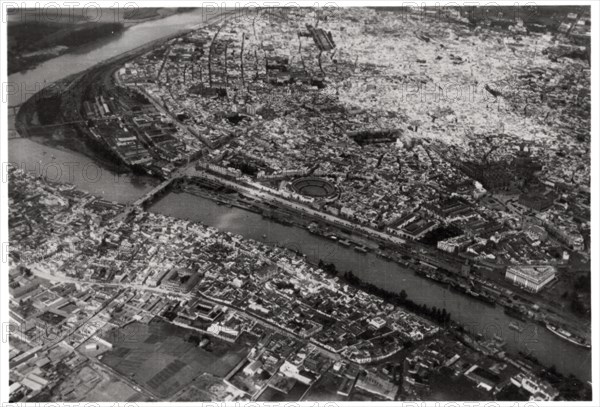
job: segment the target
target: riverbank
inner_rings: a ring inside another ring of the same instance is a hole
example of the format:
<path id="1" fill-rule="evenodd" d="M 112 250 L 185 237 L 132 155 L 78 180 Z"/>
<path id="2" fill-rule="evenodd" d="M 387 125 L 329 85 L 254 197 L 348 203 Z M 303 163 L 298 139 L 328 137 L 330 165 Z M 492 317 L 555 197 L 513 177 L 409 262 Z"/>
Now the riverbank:
<path id="1" fill-rule="evenodd" d="M 230 206 L 242 202 L 241 208 L 253 210 L 265 217 L 273 217 L 283 219 L 286 225 L 293 225 L 334 241 L 345 247 L 352 247 L 355 251 L 365 254 L 372 249 L 380 257 L 409 269 L 423 277 L 487 306 L 501 305 L 507 313 L 529 320 L 544 327 L 549 323 L 561 325 L 573 333 L 588 340 L 589 333 L 582 328 L 578 320 L 538 303 L 532 295 L 519 290 L 502 279 L 491 281 L 472 270 L 460 271 L 446 269 L 433 258 L 436 250 L 428 250 L 424 245 L 411 242 L 404 244 L 395 244 L 384 239 L 338 223 L 335 218 L 321 216 L 313 211 L 304 210 L 298 205 L 281 205 L 266 196 L 247 193 L 247 188 L 236 188 L 234 183 L 224 182 L 220 185 L 232 185 L 238 194 L 227 197 Z M 212 180 L 196 178 L 194 182 L 199 186 L 219 185 L 219 177 L 211 177 Z M 196 189 L 190 192 L 203 196 L 201 191 Z"/>
<path id="2" fill-rule="evenodd" d="M 127 26 L 121 22 L 92 22 L 74 23 L 46 21 L 33 21 L 15 22 L 9 20 L 7 30 L 7 42 L 8 46 L 7 63 L 7 71 L 8 75 L 31 69 L 48 60 L 64 54 L 82 49 L 82 47 L 112 36 L 118 36 Z"/>
<path id="3" fill-rule="evenodd" d="M 59 81 L 73 74 L 79 74 L 105 62 L 120 56 L 154 41 L 179 35 L 207 24 L 231 12 L 231 8 L 209 10 L 200 8 L 189 11 L 184 11 L 167 17 L 140 22 L 122 32 L 122 36 L 97 41 L 84 47 L 76 53 L 67 53 L 41 63 L 34 69 L 15 73 L 9 76 L 8 80 L 12 87 L 8 89 L 8 101 L 10 107 L 20 105 L 43 88 Z M 107 21 L 114 21 L 110 15 L 106 14 Z M 12 18 L 20 18 L 16 16 Z"/>
<path id="4" fill-rule="evenodd" d="M 558 371 L 575 374 L 584 381 L 590 380 L 590 351 L 564 342 L 539 324 L 527 319 L 525 323 L 520 323 L 524 328 L 523 332 L 513 331 L 510 327 L 517 319 L 505 313 L 503 306 L 492 307 L 441 284 L 432 284 L 431 280 L 422 278 L 402 263 L 383 257 L 376 251 L 361 253 L 330 238 L 312 233 L 305 227 L 312 219 L 284 214 L 286 220 L 279 222 L 262 214 L 261 208 L 244 198 L 241 205 L 236 193 L 215 190 L 198 192 L 200 188 L 195 184 L 193 187 L 177 188 L 151 205 L 148 211 L 197 222 L 268 244 L 282 246 L 304 255 L 308 261 L 315 265 L 320 261 L 335 264 L 340 276 L 350 271 L 365 284 L 370 284 L 398 294 L 405 290 L 409 298 L 419 304 L 427 304 L 429 308 L 446 309 L 457 323 L 463 326 L 468 333 L 476 337 L 480 335 L 489 340 L 493 339 L 495 334 L 507 341 L 507 350 L 515 354 L 519 351 L 534 355 L 546 366 L 555 365 Z M 569 356 L 551 350 L 562 348 Z"/>
<path id="5" fill-rule="evenodd" d="M 98 158 L 105 168 L 120 173 L 132 171 L 141 175 L 147 175 L 146 173 L 126 166 L 117 154 L 103 142 L 99 140 L 88 131 L 86 122 L 79 113 L 84 95 L 89 91 L 88 87 L 99 86 L 109 86 L 113 78 L 114 72 L 126 62 L 160 45 L 197 29 L 201 26 L 197 24 L 190 28 L 146 43 L 140 46 L 100 62 L 83 71 L 69 75 L 42 89 L 23 103 L 18 112 L 15 119 L 15 126 L 18 133 L 23 137 L 38 136 L 37 140 L 47 145 L 71 149 L 94 159 Z M 220 19 L 226 18 L 231 10 L 207 19 L 206 24 L 213 24 Z M 61 122 L 68 125 L 61 126 Z"/>
<path id="6" fill-rule="evenodd" d="M 6 72 L 10 75 L 32 69 L 46 61 L 68 53 L 77 53 L 88 47 L 121 35 L 123 31 L 136 25 L 165 18 L 175 14 L 190 11 L 186 8 L 147 8 L 123 9 L 93 8 L 89 10 L 76 9 L 55 18 L 50 16 L 44 19 L 32 12 L 21 18 L 9 15 L 7 27 L 8 63 Z"/>

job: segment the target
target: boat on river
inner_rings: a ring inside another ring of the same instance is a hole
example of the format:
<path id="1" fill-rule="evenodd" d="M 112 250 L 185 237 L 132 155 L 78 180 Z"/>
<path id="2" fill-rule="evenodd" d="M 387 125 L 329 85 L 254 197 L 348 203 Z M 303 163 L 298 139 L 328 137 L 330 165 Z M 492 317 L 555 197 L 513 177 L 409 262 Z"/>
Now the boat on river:
<path id="1" fill-rule="evenodd" d="M 546 324 L 546 328 L 553 333 L 559 337 L 569 342 L 578 346 L 584 347 L 591 350 L 591 345 L 582 338 L 578 337 L 565 329 L 559 328 L 555 326 L 550 324 Z"/>
<path id="2" fill-rule="evenodd" d="M 365 254 L 369 251 L 368 250 L 366 246 L 357 246 L 353 249 L 356 251 L 360 253 Z"/>
<path id="3" fill-rule="evenodd" d="M 525 329 L 518 324 L 514 322 L 512 322 L 509 324 L 509 328 L 518 332 L 522 333 L 524 330 Z"/>

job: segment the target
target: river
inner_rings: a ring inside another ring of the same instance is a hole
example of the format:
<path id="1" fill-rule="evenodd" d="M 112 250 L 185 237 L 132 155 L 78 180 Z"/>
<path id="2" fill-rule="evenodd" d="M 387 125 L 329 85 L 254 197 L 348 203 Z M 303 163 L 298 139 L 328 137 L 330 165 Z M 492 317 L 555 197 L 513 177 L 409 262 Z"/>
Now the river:
<path id="1" fill-rule="evenodd" d="M 162 19 L 145 22 L 132 26 L 115 36 L 108 37 L 77 49 L 76 51 L 45 61 L 33 69 L 11 75 L 8 77 L 9 106 L 17 105 L 24 101 L 44 87 L 69 75 L 80 72 L 91 67 L 97 63 L 131 50 L 157 39 L 188 30 L 213 18 L 226 9 L 208 12 L 209 8 L 200 8 L 189 12 L 177 14 Z"/>
<path id="2" fill-rule="evenodd" d="M 511 330 L 507 326 L 516 320 L 504 314 L 502 307 L 493 308 L 420 277 L 396 264 L 384 260 L 371 253 L 362 254 L 296 227 L 285 226 L 263 218 L 257 214 L 240 209 L 218 206 L 212 201 L 186 193 L 173 193 L 165 196 L 151 207 L 151 211 L 179 218 L 190 219 L 256 240 L 281 244 L 300 251 L 312 259 L 333 262 L 340 271 L 352 270 L 359 278 L 391 291 L 400 292 L 403 288 L 412 300 L 447 310 L 453 318 L 472 331 L 490 337 L 498 335 L 506 340 L 508 350 L 529 352 L 547 366 L 554 365 L 561 373 L 572 374 L 585 381 L 591 380 L 591 352 L 566 342 L 535 323 L 519 323 L 526 329 L 521 333 Z M 133 175 L 119 175 L 80 153 L 40 144 L 31 139 L 10 139 L 9 144 L 9 161 L 23 168 L 53 180 L 75 184 L 79 188 L 106 199 L 123 203 L 131 202 L 154 186 L 157 180 Z M 18 84 L 19 91 L 9 95 L 9 105 L 17 105 L 32 95 L 32 90 L 87 68 L 99 62 L 142 45 L 147 42 L 188 29 L 204 21 L 206 17 L 200 9 L 137 25 L 127 29 L 117 37 L 111 37 L 72 54 L 66 54 L 43 63 L 34 69 L 9 76 L 9 83 Z"/>
<path id="3" fill-rule="evenodd" d="M 256 213 L 237 208 L 217 205 L 214 201 L 187 193 L 170 193 L 159 200 L 150 208 L 152 212 L 195 221 L 252 239 L 267 243 L 280 244 L 303 253 L 310 259 L 316 261 L 321 260 L 334 263 L 339 271 L 346 271 L 350 270 L 362 280 L 372 283 L 389 291 L 399 292 L 404 289 L 410 298 L 416 302 L 447 309 L 454 319 L 462 324 L 472 333 L 480 333 L 489 338 L 499 334 L 507 343 L 507 349 L 515 352 L 519 350 L 530 353 L 547 366 L 555 365 L 558 370 L 565 373 L 571 373 L 583 380 L 591 380 L 591 352 L 566 342 L 535 323 L 531 322 L 523 323 L 504 314 L 502 306 L 492 307 L 450 290 L 419 276 L 395 263 L 384 260 L 372 253 L 362 254 L 328 239 L 310 233 L 304 229 L 293 226 L 286 226 L 269 220 Z M 525 330 L 521 333 L 508 328 L 511 322 L 518 322 Z"/>
<path id="4" fill-rule="evenodd" d="M 176 14 L 162 19 L 149 21 L 132 26 L 115 36 L 105 38 L 66 54 L 46 61 L 32 69 L 8 76 L 8 100 L 9 106 L 19 105 L 44 87 L 69 75 L 80 72 L 100 62 L 136 48 L 152 41 L 174 34 L 188 30 L 215 18 L 227 9 L 220 10 L 201 8 L 189 12 Z M 54 181 L 72 183 L 82 189 L 109 200 L 127 203 L 134 201 L 138 197 L 149 190 L 156 184 L 156 180 L 147 177 L 120 175 L 80 153 L 37 143 L 29 139 L 9 139 L 8 161 L 34 174 L 45 176 Z M 9 112 L 8 128 L 10 133 L 14 131 L 14 116 Z"/>

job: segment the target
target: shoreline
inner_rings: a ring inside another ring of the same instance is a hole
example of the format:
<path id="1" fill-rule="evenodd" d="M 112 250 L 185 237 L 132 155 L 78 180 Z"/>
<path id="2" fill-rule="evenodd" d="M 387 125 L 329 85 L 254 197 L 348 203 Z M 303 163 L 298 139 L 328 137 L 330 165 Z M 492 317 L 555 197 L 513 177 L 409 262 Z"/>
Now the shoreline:
<path id="1" fill-rule="evenodd" d="M 81 71 L 67 76 L 41 89 L 19 105 L 18 111 L 14 118 L 15 129 L 21 138 L 27 138 L 39 144 L 47 144 L 29 136 L 29 130 L 32 126 L 31 120 L 39 109 L 38 103 L 48 99 L 59 97 L 59 103 L 63 103 L 61 98 L 65 95 L 72 98 L 85 81 L 93 81 L 98 76 L 104 78 L 104 74 L 111 78 L 114 71 L 125 62 L 153 49 L 158 46 L 173 39 L 186 35 L 203 27 L 217 22 L 221 19 L 225 19 L 236 11 L 232 10 L 213 17 L 206 21 L 195 25 L 191 28 L 153 40 L 127 51 L 109 58 Z M 78 125 L 70 125 L 64 128 L 78 133 L 77 141 L 85 145 L 73 148 L 73 144 L 68 144 L 55 140 L 46 145 L 60 146 L 60 148 L 68 148 L 95 160 L 99 151 L 105 159 L 100 160 L 100 165 L 105 165 L 108 170 L 117 168 L 119 172 L 126 173 L 126 172 L 135 173 L 133 169 L 128 167 L 115 156 L 113 151 L 103 144 L 101 145 Z M 59 124 L 64 121 L 63 111 L 61 116 L 53 122 Z M 87 150 L 95 150 L 95 155 L 91 156 Z M 52 138 L 52 136 L 38 136 L 42 138 Z M 56 100 L 50 100 L 50 104 L 55 104 Z"/>
<path id="2" fill-rule="evenodd" d="M 425 256 L 414 250 L 407 250 L 399 245 L 384 241 L 365 234 L 359 228 L 348 231 L 344 227 L 337 225 L 335 221 L 311 215 L 294 208 L 290 208 L 286 205 L 278 205 L 278 210 L 285 214 L 283 218 L 286 222 L 305 229 L 313 222 L 326 224 L 329 230 L 320 234 L 325 238 L 332 234 L 337 235 L 336 239 L 342 239 L 356 246 L 363 246 L 359 243 L 353 241 L 356 236 L 377 246 L 377 255 L 388 260 L 409 268 L 416 272 L 420 270 L 419 276 L 427 279 L 434 283 L 440 283 L 445 285 L 453 283 L 458 285 L 457 290 L 463 294 L 473 299 L 488 303 L 486 297 L 493 296 L 496 304 L 503 306 L 505 310 L 517 311 L 528 320 L 544 326 L 549 320 L 564 326 L 573 332 L 586 336 L 591 333 L 587 331 L 582 333 L 579 327 L 580 321 L 567 314 L 562 315 L 554 313 L 559 317 L 549 318 L 545 315 L 538 315 L 530 309 L 532 303 L 527 297 L 527 293 L 519 291 L 514 287 L 509 287 L 514 294 L 510 297 L 497 290 L 503 289 L 502 285 L 497 289 L 488 286 L 486 278 L 465 277 L 451 271 L 438 267 L 430 271 L 429 257 Z M 469 282 L 478 284 L 479 288 L 475 294 L 467 291 L 470 287 L 464 285 Z M 435 272 L 443 274 L 446 280 L 442 282 L 430 275 Z M 246 203 L 242 202 L 241 209 L 249 210 Z M 240 198 L 235 198 L 230 203 L 238 207 L 235 203 Z M 193 179 L 191 183 L 204 182 L 199 179 Z M 237 190 L 238 194 L 243 195 L 243 191 Z M 256 200 L 245 195 L 246 199 Z M 251 211 L 260 213 L 260 209 Z"/>
<path id="3" fill-rule="evenodd" d="M 362 239 L 375 245 L 370 251 L 386 261 L 394 263 L 422 278 L 428 280 L 432 283 L 441 285 L 463 296 L 489 307 L 501 306 L 504 313 L 517 321 L 522 320 L 529 321 L 545 328 L 547 321 L 535 315 L 530 315 L 521 308 L 525 306 L 526 299 L 522 300 L 520 306 L 511 303 L 499 296 L 494 297 L 486 286 L 482 286 L 483 294 L 477 294 L 470 290 L 468 285 L 469 279 L 461 278 L 455 274 L 438 269 L 436 272 L 444 277 L 444 280 L 432 277 L 430 269 L 419 261 L 418 256 L 413 256 L 399 255 L 390 247 L 381 248 L 375 241 L 363 235 L 348 234 L 334 224 L 328 223 L 326 228 L 321 227 L 311 232 L 310 225 L 316 222 L 308 216 L 301 215 L 296 211 L 283 208 L 271 209 L 265 204 L 239 194 L 228 194 L 213 190 L 210 186 L 202 185 L 202 180 L 198 179 L 183 180 L 187 185 L 172 186 L 167 193 L 178 193 L 183 192 L 204 198 L 228 207 L 236 207 L 243 210 L 258 214 L 267 219 L 286 226 L 292 226 L 307 230 L 321 238 L 332 240 L 332 236 L 343 246 L 347 248 L 353 248 L 358 252 L 357 248 L 365 247 Z M 580 333 L 575 325 L 568 325 L 561 322 L 561 324 L 573 332 Z M 148 207 L 152 206 L 154 202 L 150 202 Z M 323 223 L 322 218 L 318 222 Z"/>
<path id="4" fill-rule="evenodd" d="M 49 44 L 47 47 L 25 54 L 16 56 L 19 60 L 24 59 L 24 65 L 20 69 L 14 70 L 7 69 L 7 77 L 17 74 L 22 74 L 28 71 L 35 69 L 47 61 L 64 55 L 79 52 L 87 47 L 92 47 L 96 46 L 102 42 L 107 41 L 120 35 L 129 28 L 139 23 L 134 23 L 130 25 L 123 22 L 117 23 L 119 28 L 117 31 L 108 32 L 104 35 L 99 36 L 90 41 L 76 45 L 68 46 L 56 43 Z M 93 27 L 98 28 L 116 23 L 100 22 Z M 77 35 L 77 30 L 71 29 L 71 31 L 63 35 Z M 59 31 L 76 26 L 78 24 L 68 24 Z M 8 30 L 10 33 L 10 26 Z"/>
<path id="5" fill-rule="evenodd" d="M 117 37 L 130 28 L 140 24 L 158 20 L 191 10 L 179 10 L 179 8 L 158 8 L 156 15 L 137 19 L 127 19 L 122 15 L 117 19 L 115 15 L 115 21 L 98 21 L 92 23 L 99 27 L 105 25 L 117 23 L 121 25 L 121 30 L 114 32 L 95 38 L 91 41 L 73 46 L 67 46 L 56 44 L 51 44 L 44 48 L 31 52 L 34 54 L 39 54 L 39 58 L 34 57 L 32 61 L 25 64 L 25 67 L 17 70 L 7 70 L 7 77 L 16 74 L 21 74 L 34 69 L 45 62 L 60 56 L 73 53 L 77 53 L 88 47 L 94 47 L 104 41 L 110 40 L 114 37 Z M 73 23 L 65 22 L 56 22 L 65 26 L 60 30 L 72 29 L 69 34 L 76 34 L 78 31 L 71 28 L 75 27 L 86 22 L 77 22 Z M 16 21 L 9 21 L 7 31 L 7 38 L 10 39 L 10 28 L 24 23 Z M 25 53 L 18 58 L 28 58 Z M 53 50 L 59 47 L 65 47 L 65 49 Z"/>

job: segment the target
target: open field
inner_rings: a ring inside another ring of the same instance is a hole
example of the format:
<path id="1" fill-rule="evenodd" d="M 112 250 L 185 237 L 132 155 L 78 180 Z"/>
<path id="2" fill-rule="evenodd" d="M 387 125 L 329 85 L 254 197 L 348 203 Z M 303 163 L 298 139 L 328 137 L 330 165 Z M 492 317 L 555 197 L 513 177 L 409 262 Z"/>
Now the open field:
<path id="1" fill-rule="evenodd" d="M 189 384 L 199 375 L 206 373 L 219 377 L 223 377 L 244 357 L 247 352 L 246 348 L 241 345 L 228 343 L 212 338 L 210 343 L 207 347 L 202 349 L 187 341 L 192 332 L 183 328 L 177 327 L 161 321 L 152 321 L 148 324 L 133 323 L 121 329 L 107 333 L 105 339 L 113 342 L 114 349 L 104 355 L 102 361 L 107 365 L 145 387 L 162 398 L 170 397 L 185 386 Z"/>
<path id="2" fill-rule="evenodd" d="M 337 393 L 337 390 L 342 382 L 343 378 L 329 373 L 323 376 L 319 381 L 312 385 L 306 396 L 303 399 L 303 401 L 344 401 L 348 398 Z"/>
<path id="3" fill-rule="evenodd" d="M 223 400 L 227 395 L 227 385 L 220 379 L 213 377 L 208 374 L 203 374 L 203 375 L 194 379 L 193 384 L 186 387 L 172 398 L 174 401 L 183 402 L 201 402 Z"/>
<path id="4" fill-rule="evenodd" d="M 57 399 L 64 402 L 69 401 L 73 401 L 78 402 L 83 400 L 88 401 L 107 401 L 130 400 L 135 398 L 139 394 L 133 388 L 123 381 L 116 378 L 110 374 L 89 364 L 84 364 L 82 368 L 74 374 L 69 376 L 59 385 L 57 390 L 54 395 Z"/>

